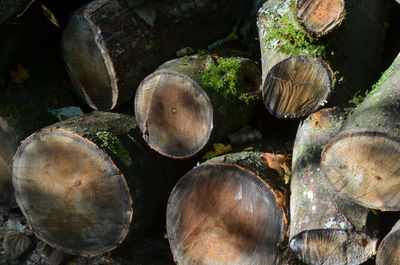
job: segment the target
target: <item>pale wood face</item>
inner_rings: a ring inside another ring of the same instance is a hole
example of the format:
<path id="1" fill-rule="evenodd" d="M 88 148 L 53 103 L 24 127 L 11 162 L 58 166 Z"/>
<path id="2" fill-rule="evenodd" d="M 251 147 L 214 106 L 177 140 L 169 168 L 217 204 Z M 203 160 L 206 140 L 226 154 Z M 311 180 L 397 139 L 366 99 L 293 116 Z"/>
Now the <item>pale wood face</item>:
<path id="1" fill-rule="evenodd" d="M 364 206 L 375 209 L 388 210 L 400 210 L 400 193 L 398 192 L 400 187 L 400 143 L 395 139 L 385 134 L 374 132 L 355 132 L 342 135 L 336 138 L 326 147 L 322 156 L 322 168 L 327 178 L 336 190 L 340 191 L 341 194 Z"/>
<path id="2" fill-rule="evenodd" d="M 131 218 L 132 211 L 129 191 L 123 177 L 111 160 L 104 152 L 91 142 L 86 139 L 65 131 L 52 129 L 40 132 L 25 140 L 17 152 L 13 167 L 13 181 L 19 206 L 36 234 L 47 243 L 71 254 L 92 255 L 104 252 L 114 247 L 125 238 Z"/>
<path id="3" fill-rule="evenodd" d="M 176 72 L 163 70 L 146 78 L 139 88 L 135 100 L 135 114 L 138 124 L 144 135 L 145 139 L 151 147 L 163 154 L 174 157 L 183 157 L 190 156 L 202 149 L 209 139 L 213 125 L 213 109 L 209 98 L 202 88 L 192 80 Z"/>
<path id="4" fill-rule="evenodd" d="M 278 207 L 274 196 L 264 183 L 250 172 L 232 165 L 213 164 L 198 167 L 191 171 L 182 178 L 175 188 L 170 197 L 167 212 L 167 230 L 172 251 L 179 264 L 206 264 L 210 265 L 221 264 L 243 265 L 250 264 L 275 264 L 277 246 L 284 234 L 284 224 L 282 212 Z"/>
<path id="5" fill-rule="evenodd" d="M 344 16 L 344 7 L 345 5 L 344 0 L 300 0 L 297 4 L 297 16 L 299 20 L 303 25 L 306 29 L 313 33 L 318 34 L 325 34 L 337 26 L 342 20 Z"/>

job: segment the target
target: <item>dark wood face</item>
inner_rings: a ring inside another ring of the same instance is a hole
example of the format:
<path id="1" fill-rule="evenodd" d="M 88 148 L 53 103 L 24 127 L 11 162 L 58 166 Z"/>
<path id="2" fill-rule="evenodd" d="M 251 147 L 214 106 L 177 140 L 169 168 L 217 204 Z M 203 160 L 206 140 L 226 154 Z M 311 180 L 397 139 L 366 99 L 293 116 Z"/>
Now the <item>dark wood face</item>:
<path id="1" fill-rule="evenodd" d="M 184 157 L 193 155 L 201 149 L 207 142 L 211 132 L 213 124 L 213 111 L 211 103 L 207 95 L 199 85 L 189 78 L 176 72 L 163 70 L 146 78 L 139 88 L 135 100 L 135 114 L 139 126 L 144 134 L 145 140 L 156 150 L 165 155 L 175 157 Z"/>
<path id="2" fill-rule="evenodd" d="M 328 32 L 334 28 L 340 23 L 344 16 L 344 0 L 299 0 L 297 3 L 297 16 L 299 20 L 303 25 L 306 29 L 312 33 L 319 34 L 324 34 Z"/>
<path id="3" fill-rule="evenodd" d="M 122 176 L 107 154 L 86 139 L 65 131 L 52 129 L 36 134 L 26 140 L 17 152 L 13 168 L 14 172 L 13 179 L 18 203 L 34 232 L 44 241 L 57 248 L 71 254 L 94 255 L 114 248 L 125 238 L 132 214 L 131 202 L 128 188 Z"/>
<path id="4" fill-rule="evenodd" d="M 179 182 L 170 196 L 167 213 L 167 227 L 169 240 L 174 256 L 179 264 L 266 264 L 274 264 L 277 247 L 284 233 L 284 224 L 281 210 L 277 207 L 275 197 L 264 182 L 250 172 L 239 167 L 227 164 L 210 164 L 197 167 L 185 175 Z"/>

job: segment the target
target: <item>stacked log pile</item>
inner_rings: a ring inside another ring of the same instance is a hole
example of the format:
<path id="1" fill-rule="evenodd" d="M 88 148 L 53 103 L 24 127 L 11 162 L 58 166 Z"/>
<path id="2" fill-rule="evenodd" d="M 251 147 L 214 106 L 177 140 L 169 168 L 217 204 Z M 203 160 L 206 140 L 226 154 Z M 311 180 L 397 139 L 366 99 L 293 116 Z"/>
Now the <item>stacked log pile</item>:
<path id="1" fill-rule="evenodd" d="M 80 264 L 287 265 L 399 264 L 399 225 L 379 220 L 380 211 L 400 211 L 400 91 L 400 47 L 395 51 L 397 56 L 378 81 L 384 37 L 390 38 L 384 16 L 388 4 L 379 0 L 242 0 L 238 1 L 218 0 L 96 0 L 71 2 L 63 10 L 34 1 L 18 1 L 2 0 L 0 4 L 0 35 L 5 37 L 0 49 L 20 40 L 22 44 L 11 47 L 10 54 L 0 65 L 0 84 L 4 97 L 0 102 L 0 207 L 0 263 L 45 265 Z M 42 33 L 27 46 L 33 35 L 20 33 L 39 26 L 44 20 L 53 29 Z M 244 38 L 252 35 L 258 27 L 259 40 Z M 26 51 L 35 51 L 24 62 L 20 61 Z M 259 44 L 261 58 L 252 55 Z M 14 22 L 20 23 L 18 32 L 13 33 Z M 331 108 L 317 110 L 328 102 Z M 71 91 L 80 97 L 66 96 Z M 41 23 L 34 24 L 36 15 Z M 44 57 L 37 63 L 38 54 Z M 79 109 L 78 115 L 70 110 Z"/>

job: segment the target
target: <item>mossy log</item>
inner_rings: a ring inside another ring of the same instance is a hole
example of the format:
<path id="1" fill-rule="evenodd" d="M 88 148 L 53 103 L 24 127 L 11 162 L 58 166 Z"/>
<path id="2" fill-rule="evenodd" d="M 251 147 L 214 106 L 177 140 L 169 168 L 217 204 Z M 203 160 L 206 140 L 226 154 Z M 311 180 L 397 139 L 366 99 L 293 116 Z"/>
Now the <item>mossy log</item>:
<path id="1" fill-rule="evenodd" d="M 264 162 L 259 158 L 260 152 L 241 152 L 214 158 L 188 172 L 177 183 L 170 196 L 167 208 L 167 234 L 176 264 L 239 264 L 243 265 L 252 264 L 275 264 L 286 237 L 287 225 L 287 196 L 282 178 Z"/>
<path id="2" fill-rule="evenodd" d="M 55 124 L 35 133 L 23 141 L 14 158 L 13 171 L 13 182 L 17 201 L 29 225 L 37 236 L 51 246 L 70 254 L 88 256 L 97 255 L 115 248 L 123 241 L 129 230 L 132 217 L 133 223 L 130 239 L 139 238 L 150 227 L 160 223 L 169 193 L 178 178 L 194 165 L 192 164 L 186 168 L 183 163 L 175 163 L 151 150 L 143 140 L 133 117 L 114 113 L 94 112 Z"/>
<path id="3" fill-rule="evenodd" d="M 367 260 L 375 254 L 377 239 L 369 236 L 365 232 L 367 217 L 369 209 L 362 207 L 336 195 L 322 174 L 320 168 L 321 150 L 339 130 L 344 118 L 343 114 L 336 108 L 321 110 L 309 116 L 300 126 L 297 133 L 293 152 L 290 209 L 290 246 L 296 256 L 307 264 L 341 265 L 350 264 L 360 264 Z"/>
<path id="4" fill-rule="evenodd" d="M 383 39 L 383 33 L 384 15 L 381 1 L 370 0 L 366 1 L 362 0 L 351 1 L 339 0 L 283 0 L 267 0 L 259 12 L 258 22 L 263 76 L 263 100 L 268 110 L 275 116 L 279 118 L 294 118 L 306 116 L 325 104 L 328 99 L 331 106 L 342 105 L 348 102 L 355 93 L 371 85 L 375 77 L 379 74 L 379 70 Z M 336 91 L 331 93 L 334 84 L 336 84 Z"/>
<path id="5" fill-rule="evenodd" d="M 133 97 L 137 87 L 145 76 L 152 72 L 165 61 L 176 57 L 175 53 L 180 49 L 188 46 L 196 50 L 204 47 L 208 44 L 218 39 L 225 38 L 231 31 L 236 21 L 236 17 L 251 0 L 236 1 L 222 0 L 201 0 L 197 1 L 187 0 L 176 0 L 146 1 L 142 5 L 129 7 L 126 0 L 97 0 L 91 2 L 75 12 L 70 18 L 68 26 L 63 35 L 63 50 L 66 67 L 75 86 L 88 104 L 93 108 L 103 110 L 109 110 Z"/>
<path id="6" fill-rule="evenodd" d="M 0 210 L 2 210 L 14 207 L 16 204 L 12 182 L 12 163 L 13 157 L 17 149 L 18 145 L 16 136 L 15 132 L 13 128 L 9 126 L 6 120 L 0 117 L 0 140 L 1 144 L 0 155 Z"/>
<path id="7" fill-rule="evenodd" d="M 0 24 L 1 24 L 5 22 L 11 18 L 17 15 L 18 15 L 18 13 L 22 12 L 24 8 L 25 8 L 30 4 L 32 0 L 2 0 L 0 4 Z"/>
<path id="8" fill-rule="evenodd" d="M 384 238 L 381 242 L 378 249 L 376 257 L 376 265 L 391 265 L 400 264 L 400 247 L 399 249 L 400 241 L 400 221 L 398 221 L 393 227 L 391 230 Z"/>
<path id="9" fill-rule="evenodd" d="M 399 89 L 400 83 L 400 54 L 385 73 L 362 103 L 349 115 L 336 137 L 329 142 L 323 150 L 321 164 L 324 174 L 333 187 L 344 196 L 364 206 L 371 208 L 390 211 L 400 211 L 400 194 L 398 190 L 400 183 L 400 120 L 398 114 L 400 110 L 400 93 Z"/>
<path id="10" fill-rule="evenodd" d="M 204 148 L 207 143 L 220 140 L 228 134 L 240 128 L 250 121 L 256 101 L 246 97 L 254 97 L 254 93 L 258 93 L 261 81 L 261 73 L 257 65 L 248 59 L 235 57 L 214 59 L 210 56 L 192 57 L 175 59 L 160 66 L 158 70 L 144 79 L 137 90 L 135 98 L 135 116 L 144 138 L 151 147 L 164 155 L 176 158 L 183 158 L 192 156 Z"/>

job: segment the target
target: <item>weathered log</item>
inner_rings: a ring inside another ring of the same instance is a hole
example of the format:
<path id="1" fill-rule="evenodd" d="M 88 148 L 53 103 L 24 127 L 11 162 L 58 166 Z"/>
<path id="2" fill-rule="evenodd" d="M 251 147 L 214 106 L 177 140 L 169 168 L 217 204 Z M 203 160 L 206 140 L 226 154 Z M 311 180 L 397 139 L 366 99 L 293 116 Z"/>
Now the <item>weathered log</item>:
<path id="1" fill-rule="evenodd" d="M 13 128 L 8 125 L 7 121 L 0 117 L 0 140 L 1 144 L 0 155 L 0 210 L 2 210 L 14 207 L 16 204 L 12 182 L 12 160 L 15 153 L 17 149 L 18 145 L 15 132 Z"/>
<path id="2" fill-rule="evenodd" d="M 391 265 L 400 264 L 400 250 L 399 246 L 400 240 L 400 221 L 398 221 L 393 227 L 391 230 L 385 237 L 381 242 L 378 249 L 376 259 L 376 264 L 379 265 Z"/>
<path id="3" fill-rule="evenodd" d="M 352 264 L 360 264 L 367 260 L 375 254 L 377 239 L 371 237 L 365 233 L 367 217 L 369 209 L 359 206 L 340 197 L 332 190 L 320 170 L 321 150 L 338 131 L 344 119 L 344 115 L 336 108 L 321 110 L 309 116 L 300 126 L 297 133 L 293 154 L 290 211 L 290 247 L 298 258 L 309 264 L 339 265 Z"/>
<path id="4" fill-rule="evenodd" d="M 261 75 L 259 68 L 250 60 L 243 58 L 219 58 L 215 60 L 210 56 L 194 57 L 174 59 L 160 66 L 158 70 L 143 80 L 138 89 L 135 98 L 135 116 L 144 138 L 152 148 L 165 155 L 176 158 L 183 158 L 192 156 L 204 148 L 207 143 L 220 140 L 228 134 L 249 123 L 254 109 L 255 100 L 247 99 L 260 91 Z"/>
<path id="5" fill-rule="evenodd" d="M 175 182 L 187 169 L 183 163 L 177 164 L 151 150 L 143 140 L 133 117 L 112 113 L 95 112 L 83 116 L 79 116 L 53 125 L 34 134 L 23 141 L 14 158 L 13 173 L 13 181 L 16 199 L 29 225 L 37 236 L 51 246 L 70 254 L 77 255 L 90 256 L 103 253 L 117 247 L 127 235 L 132 216 L 134 221 L 130 238 L 142 236 L 145 231 L 160 220 L 170 191 Z"/>
<path id="6" fill-rule="evenodd" d="M 266 2 L 260 10 L 258 22 L 262 60 L 263 80 L 263 100 L 268 110 L 278 118 L 293 118 L 306 116 L 325 104 L 330 94 L 329 102 L 331 106 L 347 103 L 357 91 L 364 89 L 372 84 L 375 76 L 379 75 L 380 56 L 383 40 L 383 10 L 381 2 L 373 0 L 369 1 L 321 0 L 316 1 L 304 0 L 272 0 Z M 330 93 L 336 79 L 340 79 L 340 84 L 336 84 L 336 93 Z M 333 72 L 338 74 L 335 79 Z"/>
<path id="7" fill-rule="evenodd" d="M 175 58 L 175 54 L 179 49 L 190 46 L 195 50 L 201 48 L 215 40 L 226 37 L 231 31 L 237 16 L 250 0 L 237 1 L 221 0 L 216 1 L 208 0 L 193 1 L 189 0 L 177 0 L 147 1 L 140 6 L 129 7 L 126 0 L 96 0 L 78 10 L 71 17 L 63 38 L 63 50 L 66 67 L 75 86 L 86 101 L 92 108 L 106 110 L 114 108 L 118 104 L 123 103 L 134 95 L 136 89 L 144 77 L 152 72 L 162 63 L 169 59 Z M 143 10 L 156 16 L 145 16 Z"/>
<path id="8" fill-rule="evenodd" d="M 0 4 L 0 24 L 1 24 L 5 22 L 14 16 L 15 16 L 30 4 L 32 0 L 2 0 Z"/>
<path id="9" fill-rule="evenodd" d="M 283 180 L 278 174 L 259 158 L 260 152 L 243 152 L 226 155 L 208 160 L 205 164 L 195 167 L 179 180 L 169 198 L 167 210 L 167 234 L 176 264 L 275 264 L 278 257 L 278 251 L 283 245 L 287 229 L 287 218 L 286 209 L 287 203 Z"/>
<path id="10" fill-rule="evenodd" d="M 400 84 L 399 74 L 400 70 L 400 54 L 377 83 L 361 105 L 350 114 L 335 138 L 330 141 L 323 150 L 321 164 L 324 174 L 333 187 L 344 196 L 366 207 L 384 210 L 400 210 L 400 194 L 398 190 L 400 183 L 400 124 L 398 114 L 400 110 L 400 92 L 398 88 Z"/>

